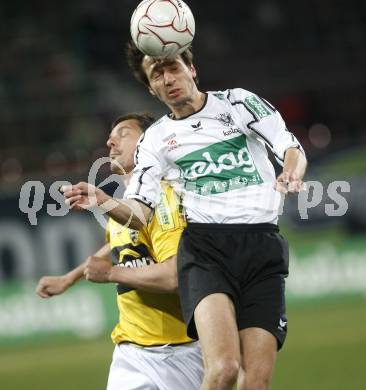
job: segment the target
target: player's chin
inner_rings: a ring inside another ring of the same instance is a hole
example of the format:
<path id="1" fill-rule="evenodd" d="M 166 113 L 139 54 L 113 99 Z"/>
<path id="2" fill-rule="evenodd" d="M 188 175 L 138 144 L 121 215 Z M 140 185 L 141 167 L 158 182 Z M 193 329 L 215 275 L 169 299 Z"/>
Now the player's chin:
<path id="1" fill-rule="evenodd" d="M 182 106 L 190 100 L 185 96 L 183 95 L 177 95 L 179 96 L 169 97 L 169 105 L 176 107 L 178 107 Z"/>

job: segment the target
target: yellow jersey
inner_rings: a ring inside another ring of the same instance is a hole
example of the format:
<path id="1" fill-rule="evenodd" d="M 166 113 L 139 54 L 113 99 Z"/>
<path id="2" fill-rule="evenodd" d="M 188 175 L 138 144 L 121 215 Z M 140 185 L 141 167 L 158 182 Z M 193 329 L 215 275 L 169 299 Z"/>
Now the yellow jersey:
<path id="1" fill-rule="evenodd" d="M 141 290 L 137 290 L 117 283 L 117 302 L 119 310 L 119 322 L 115 327 L 111 336 L 114 343 L 131 342 L 144 346 L 148 346 L 168 344 L 178 344 L 192 341 L 186 334 L 186 326 L 183 321 L 178 294 L 154 293 Z M 122 226 L 112 219 L 109 219 L 107 229 L 107 240 L 110 244 L 113 262 L 123 267 L 142 267 L 161 262 L 176 254 L 181 234 L 185 226 L 185 221 L 181 212 L 179 199 L 171 187 L 162 181 L 161 198 L 148 225 L 138 231 Z"/>

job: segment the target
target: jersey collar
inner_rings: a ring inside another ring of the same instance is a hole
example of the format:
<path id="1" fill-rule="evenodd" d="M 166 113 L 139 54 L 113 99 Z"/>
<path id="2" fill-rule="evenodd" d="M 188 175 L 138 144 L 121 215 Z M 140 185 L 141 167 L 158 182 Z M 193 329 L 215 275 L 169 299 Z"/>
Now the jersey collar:
<path id="1" fill-rule="evenodd" d="M 204 102 L 202 106 L 199 110 L 192 113 L 183 117 L 179 118 L 175 118 L 174 119 L 173 114 L 171 111 L 168 115 L 167 113 L 167 116 L 170 120 L 177 121 L 183 120 L 188 118 L 194 115 L 195 115 L 200 112 L 206 107 L 208 100 L 208 93 L 206 92 L 204 92 L 205 96 L 205 98 Z"/>

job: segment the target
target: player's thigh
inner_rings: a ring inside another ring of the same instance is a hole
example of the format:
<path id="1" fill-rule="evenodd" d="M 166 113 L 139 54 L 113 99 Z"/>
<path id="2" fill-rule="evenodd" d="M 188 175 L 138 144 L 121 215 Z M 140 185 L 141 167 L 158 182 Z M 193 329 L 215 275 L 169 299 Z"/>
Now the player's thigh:
<path id="1" fill-rule="evenodd" d="M 145 369 L 141 365 L 139 359 L 134 352 L 132 347 L 128 345 L 119 345 L 115 347 L 108 377 L 107 390 L 159 390 L 159 388 L 154 380 L 150 377 Z"/>
<path id="2" fill-rule="evenodd" d="M 240 359 L 240 347 L 238 330 L 236 320 L 235 308 L 232 301 L 228 295 L 223 293 L 215 293 L 207 296 L 200 301 L 196 307 L 194 314 L 195 322 L 200 341 L 205 367 L 220 358 L 225 359 L 236 359 L 239 363 Z"/>
<path id="3" fill-rule="evenodd" d="M 242 355 L 242 367 L 244 371 L 244 378 L 248 381 L 261 379 L 261 381 L 268 382 L 272 375 L 272 372 L 275 364 L 277 353 L 277 340 L 275 336 L 267 330 L 260 328 L 253 327 L 244 329 L 239 332 Z M 239 389 L 244 388 L 239 385 Z"/>

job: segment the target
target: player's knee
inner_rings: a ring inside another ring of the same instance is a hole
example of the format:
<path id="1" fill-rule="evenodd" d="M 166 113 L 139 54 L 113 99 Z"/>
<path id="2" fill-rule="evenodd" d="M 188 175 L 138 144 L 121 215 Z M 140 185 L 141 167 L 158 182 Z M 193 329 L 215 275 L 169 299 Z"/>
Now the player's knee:
<path id="1" fill-rule="evenodd" d="M 236 382 L 239 371 L 240 366 L 240 362 L 238 360 L 230 358 L 219 358 L 212 364 L 208 366 L 206 370 L 206 374 L 209 378 L 209 382 L 217 384 L 219 386 L 232 385 Z"/>

